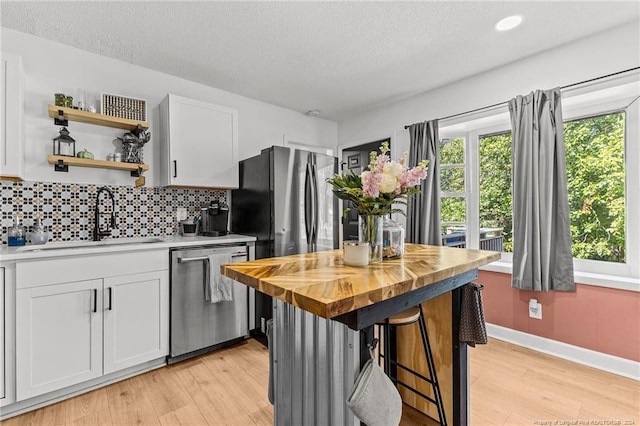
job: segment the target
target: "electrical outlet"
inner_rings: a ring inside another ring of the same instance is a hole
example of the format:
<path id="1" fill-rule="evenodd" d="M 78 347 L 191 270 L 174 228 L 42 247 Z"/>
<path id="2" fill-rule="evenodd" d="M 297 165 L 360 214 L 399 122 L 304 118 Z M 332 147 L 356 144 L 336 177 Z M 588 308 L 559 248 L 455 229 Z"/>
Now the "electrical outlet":
<path id="1" fill-rule="evenodd" d="M 176 219 L 178 222 L 182 220 L 186 220 L 188 216 L 187 209 L 183 207 L 178 207 L 176 210 Z"/>
<path id="2" fill-rule="evenodd" d="M 529 317 L 536 319 L 542 319 L 542 305 L 535 299 L 530 299 L 528 307 L 529 311 Z"/>

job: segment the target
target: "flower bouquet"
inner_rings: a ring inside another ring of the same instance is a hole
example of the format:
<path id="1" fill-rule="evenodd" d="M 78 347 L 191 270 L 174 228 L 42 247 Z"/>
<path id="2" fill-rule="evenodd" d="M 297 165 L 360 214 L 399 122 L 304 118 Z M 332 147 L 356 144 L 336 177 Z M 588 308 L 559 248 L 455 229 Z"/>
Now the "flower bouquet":
<path id="1" fill-rule="evenodd" d="M 370 261 L 374 262 L 382 260 L 382 216 L 397 212 L 405 215 L 403 210 L 394 206 L 394 204 L 406 205 L 409 197 L 421 191 L 416 187 L 427 175 L 427 160 L 422 160 L 417 166 L 410 168 L 406 165 L 408 153 L 404 153 L 403 157 L 396 162 L 390 159 L 388 142 L 383 142 L 380 148 L 380 154 L 374 151 L 370 155 L 370 162 L 367 170 L 358 175 L 351 170 L 344 175 L 337 174 L 327 180 L 333 187 L 332 191 L 338 198 L 350 201 L 359 214 L 359 241 L 369 241 L 371 253 Z M 345 209 L 345 216 L 349 209 Z"/>

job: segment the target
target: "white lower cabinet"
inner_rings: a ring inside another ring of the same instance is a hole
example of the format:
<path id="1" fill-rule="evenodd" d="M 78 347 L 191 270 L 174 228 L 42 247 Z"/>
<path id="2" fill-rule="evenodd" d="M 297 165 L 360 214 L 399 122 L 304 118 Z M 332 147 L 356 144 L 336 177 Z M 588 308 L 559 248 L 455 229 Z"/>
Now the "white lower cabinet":
<path id="1" fill-rule="evenodd" d="M 89 258 L 78 261 L 64 259 L 59 261 L 59 277 L 37 272 L 51 270 L 50 260 L 18 265 L 16 300 L 16 401 L 20 401 L 80 383 L 168 356 L 169 312 L 169 286 L 167 269 L 108 277 L 102 270 L 103 278 L 81 279 L 85 275 L 96 275 L 95 268 L 86 267 L 118 264 L 134 273 L 133 259 L 114 257 L 111 261 Z M 165 251 L 159 260 L 154 254 L 148 254 L 138 259 L 141 263 L 169 266 Z M 65 282 L 55 282 L 66 277 Z"/>
<path id="2" fill-rule="evenodd" d="M 25 399 L 95 378 L 102 375 L 102 328 L 103 324 L 102 311 L 98 307 L 101 303 L 102 280 L 84 281 L 25 289 L 16 291 L 17 333 L 16 337 L 16 374 L 17 400 Z"/>
<path id="3" fill-rule="evenodd" d="M 2 325 L 0 329 L 0 407 L 15 403 L 15 370 L 14 366 L 15 354 L 15 323 L 14 318 L 15 306 L 15 262 L 11 261 L 7 262 L 0 260 L 0 318 Z M 1 414 L 4 410 L 0 408 Z"/>
<path id="4" fill-rule="evenodd" d="M 5 331 L 6 324 L 5 303 L 6 298 L 5 295 L 6 291 L 5 274 L 5 267 L 0 265 L 0 319 L 1 323 L 0 328 L 0 403 L 4 402 L 7 395 L 5 371 L 6 369 L 6 361 L 5 352 L 8 345 L 6 344 Z"/>
<path id="5" fill-rule="evenodd" d="M 105 307 L 104 314 L 104 374 L 110 373 L 167 355 L 168 351 L 168 317 L 162 314 L 161 307 L 168 302 L 168 286 L 162 274 L 154 272 L 104 279 L 104 286 Z"/>

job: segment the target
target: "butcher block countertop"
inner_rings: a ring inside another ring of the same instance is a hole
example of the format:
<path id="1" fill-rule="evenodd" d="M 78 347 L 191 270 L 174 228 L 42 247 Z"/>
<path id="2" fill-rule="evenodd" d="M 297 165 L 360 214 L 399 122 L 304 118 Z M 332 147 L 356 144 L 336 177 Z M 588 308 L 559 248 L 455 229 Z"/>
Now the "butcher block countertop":
<path id="1" fill-rule="evenodd" d="M 247 262 L 221 265 L 221 274 L 321 317 L 329 319 L 372 305 L 461 274 L 500 259 L 500 253 L 496 252 L 414 244 L 406 244 L 403 258 L 387 260 L 364 267 L 352 267 L 343 265 L 342 250 L 337 250 L 256 260 Z"/>

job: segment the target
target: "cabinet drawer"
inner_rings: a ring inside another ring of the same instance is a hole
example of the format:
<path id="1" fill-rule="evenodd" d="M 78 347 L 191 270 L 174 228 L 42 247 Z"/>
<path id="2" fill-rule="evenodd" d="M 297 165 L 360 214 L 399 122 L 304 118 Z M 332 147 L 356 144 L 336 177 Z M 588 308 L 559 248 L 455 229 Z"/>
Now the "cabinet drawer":
<path id="1" fill-rule="evenodd" d="M 71 282 L 154 271 L 164 270 L 168 269 L 169 257 L 167 249 L 161 249 L 136 252 L 105 253 L 75 257 L 71 256 L 18 262 L 16 266 L 16 283 L 17 289 L 28 288 L 65 282 Z"/>

